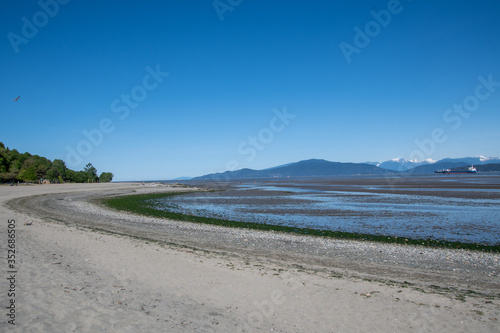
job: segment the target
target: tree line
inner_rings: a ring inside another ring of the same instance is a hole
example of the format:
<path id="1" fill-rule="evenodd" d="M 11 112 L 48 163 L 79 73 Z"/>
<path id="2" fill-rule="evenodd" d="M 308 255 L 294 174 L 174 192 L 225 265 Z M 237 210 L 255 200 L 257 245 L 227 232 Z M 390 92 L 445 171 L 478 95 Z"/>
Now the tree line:
<path id="1" fill-rule="evenodd" d="M 16 149 L 10 149 L 0 142 L 0 183 L 23 182 L 37 182 L 41 180 L 45 180 L 62 183 L 69 182 L 79 183 L 92 182 L 110 182 L 114 176 L 111 172 L 102 172 L 99 177 L 95 167 L 89 162 L 82 171 L 75 171 L 67 168 L 64 161 L 60 159 L 56 159 L 52 161 L 44 157 L 33 155 L 27 152 L 23 154 L 19 153 Z"/>

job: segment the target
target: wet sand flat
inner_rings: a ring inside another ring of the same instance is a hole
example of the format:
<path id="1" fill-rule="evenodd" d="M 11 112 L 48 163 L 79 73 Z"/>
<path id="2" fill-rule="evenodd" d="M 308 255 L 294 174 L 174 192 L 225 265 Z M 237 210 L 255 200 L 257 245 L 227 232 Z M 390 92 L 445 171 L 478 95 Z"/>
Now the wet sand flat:
<path id="1" fill-rule="evenodd" d="M 500 243 L 500 177 L 491 175 L 457 176 L 437 175 L 404 178 L 371 177 L 361 178 L 348 177 L 333 179 L 303 179 L 245 180 L 228 182 L 224 184 L 201 183 L 197 185 L 220 187 L 223 191 L 204 193 L 194 193 L 176 197 L 170 197 L 152 202 L 152 207 L 159 209 L 189 214 L 244 222 L 263 223 L 283 226 L 334 231 L 338 231 L 417 239 L 431 239 L 437 241 L 453 241 L 494 245 Z"/>

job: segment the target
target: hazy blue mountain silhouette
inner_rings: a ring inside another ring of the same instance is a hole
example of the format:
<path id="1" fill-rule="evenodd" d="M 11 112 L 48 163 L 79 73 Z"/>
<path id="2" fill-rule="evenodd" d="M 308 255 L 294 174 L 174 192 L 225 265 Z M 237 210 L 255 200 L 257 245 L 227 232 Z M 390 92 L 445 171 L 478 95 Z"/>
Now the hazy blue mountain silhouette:
<path id="1" fill-rule="evenodd" d="M 364 163 L 352 163 L 332 162 L 320 159 L 312 159 L 289 164 L 282 166 L 260 170 L 247 169 L 242 169 L 234 171 L 228 171 L 221 173 L 210 174 L 194 178 L 195 179 L 230 180 L 231 179 L 258 178 L 309 177 L 324 177 L 344 175 L 369 175 L 367 174 L 377 175 L 393 173 L 393 171 L 388 170 L 372 165 Z"/>
<path id="2" fill-rule="evenodd" d="M 491 164 L 500 160 L 497 158 L 486 158 L 480 156 L 476 157 L 456 158 L 448 158 L 440 160 L 434 163 L 428 163 L 400 172 L 393 170 L 382 168 L 374 163 L 353 163 L 333 162 L 321 159 L 311 159 L 282 165 L 261 170 L 256 170 L 247 168 L 234 171 L 229 171 L 204 175 L 199 177 L 191 178 L 195 180 L 214 180 L 219 181 L 237 179 L 260 178 L 283 178 L 306 177 L 327 177 L 357 175 L 379 175 L 402 174 L 432 174 L 435 170 L 461 168 L 474 164 L 478 171 L 499 171 L 497 166 L 500 164 Z"/>

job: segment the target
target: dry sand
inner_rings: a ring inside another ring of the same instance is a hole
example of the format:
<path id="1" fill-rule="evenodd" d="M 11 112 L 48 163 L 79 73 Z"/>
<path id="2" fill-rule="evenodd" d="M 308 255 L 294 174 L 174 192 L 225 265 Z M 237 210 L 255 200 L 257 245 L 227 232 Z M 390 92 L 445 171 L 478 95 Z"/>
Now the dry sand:
<path id="1" fill-rule="evenodd" d="M 498 271 L 499 255 L 462 251 L 436 250 L 348 241 L 321 240 L 323 249 L 329 247 L 333 252 L 318 253 L 317 260 L 289 249 L 285 244 L 310 244 L 315 249 L 317 238 L 285 236 L 274 233 L 270 237 L 258 232 L 229 230 L 222 228 L 194 226 L 188 235 L 181 223 L 171 222 L 162 235 L 161 226 L 155 229 L 161 236 L 158 242 L 122 235 L 126 233 L 134 234 L 133 222 L 128 229 L 113 230 L 120 222 L 141 221 L 146 225 L 157 223 L 153 220 L 104 211 L 81 200 L 106 191 L 117 192 L 163 190 L 142 187 L 135 184 L 112 184 L 74 185 L 0 186 L 0 201 L 1 235 L 0 290 L 2 310 L 0 332 L 500 332 L 500 305 Z M 7 233 L 9 220 L 15 220 L 16 274 L 7 273 Z M 12 209 L 23 200 L 6 205 L 11 199 L 41 195 L 52 200 L 53 205 L 43 211 L 42 206 L 51 202 L 39 199 L 40 207 Z M 276 244 L 271 251 L 250 247 L 236 247 L 230 240 L 243 238 L 247 241 L 259 238 Z M 437 258 L 411 270 L 412 253 Z M 15 299 L 15 326 L 8 323 L 9 303 Z M 477 270 L 470 271 L 463 258 L 480 259 Z M 355 257 L 347 248 L 371 249 L 366 256 Z M 394 249 L 403 253 L 403 262 L 385 260 L 392 251 L 391 258 L 398 257 Z M 68 214 L 50 216 L 50 209 L 60 210 L 68 208 Z M 105 230 L 108 220 L 114 234 L 95 230 L 96 225 Z M 68 198 L 67 206 L 57 206 L 53 194 L 58 194 L 61 203 Z M 214 245 L 213 236 L 216 232 L 226 244 Z M 452 278 L 447 290 L 446 279 L 448 272 Z M 16 296 L 7 296 L 13 286 Z M 12 275 L 16 276 L 13 284 L 7 279 Z M 399 268 L 406 274 L 397 276 Z M 81 213 L 90 208 L 94 213 Z M 213 241 L 204 241 L 204 234 Z"/>

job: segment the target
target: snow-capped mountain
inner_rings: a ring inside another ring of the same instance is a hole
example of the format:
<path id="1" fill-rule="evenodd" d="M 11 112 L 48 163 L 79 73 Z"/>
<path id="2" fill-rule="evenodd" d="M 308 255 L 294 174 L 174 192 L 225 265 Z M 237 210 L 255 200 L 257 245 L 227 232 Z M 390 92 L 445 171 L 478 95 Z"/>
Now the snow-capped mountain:
<path id="1" fill-rule="evenodd" d="M 500 158 L 494 157 L 487 157 L 480 155 L 474 157 L 454 158 L 447 158 L 436 161 L 437 160 L 427 159 L 423 161 L 413 160 L 409 160 L 402 158 L 397 158 L 386 161 L 381 163 L 373 162 L 366 162 L 369 164 L 375 165 L 381 168 L 396 171 L 404 171 L 423 165 L 427 165 L 437 163 L 464 163 L 470 165 L 478 165 L 485 164 L 500 163 Z"/>
<path id="2" fill-rule="evenodd" d="M 385 169 L 397 171 L 405 171 L 422 165 L 431 164 L 435 163 L 436 161 L 431 159 L 427 159 L 423 161 L 412 160 L 408 160 L 403 158 L 395 158 L 397 159 L 393 159 L 380 163 L 378 166 Z"/>
<path id="3" fill-rule="evenodd" d="M 439 161 L 440 162 L 462 162 L 468 164 L 485 164 L 500 163 L 500 158 L 492 157 L 487 157 L 480 155 L 474 157 L 454 158 L 446 158 Z"/>

